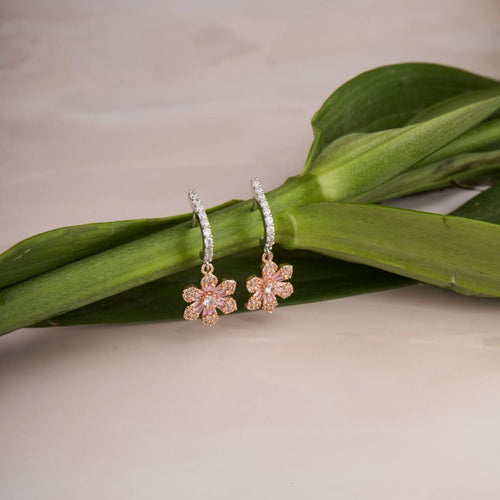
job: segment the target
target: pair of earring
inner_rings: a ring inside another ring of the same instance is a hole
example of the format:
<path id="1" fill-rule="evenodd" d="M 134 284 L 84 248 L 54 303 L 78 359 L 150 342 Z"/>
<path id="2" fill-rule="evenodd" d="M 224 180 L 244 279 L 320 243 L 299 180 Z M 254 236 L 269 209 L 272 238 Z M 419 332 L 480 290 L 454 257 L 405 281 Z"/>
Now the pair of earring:
<path id="1" fill-rule="evenodd" d="M 213 253 L 213 237 L 210 224 L 204 206 L 195 190 L 189 190 L 188 197 L 193 210 L 193 226 L 197 218 L 202 229 L 203 241 L 203 263 L 201 269 L 202 276 L 199 288 L 192 286 L 185 288 L 182 295 L 184 300 L 191 304 L 185 308 L 184 315 L 185 320 L 195 320 L 199 318 L 205 326 L 212 326 L 217 322 L 218 318 L 217 308 L 225 314 L 236 311 L 237 307 L 236 301 L 232 296 L 236 289 L 236 281 L 229 279 L 218 282 L 218 278 L 213 274 L 214 268 L 212 263 Z M 261 309 L 271 314 L 278 304 L 276 296 L 285 299 L 293 293 L 293 285 L 287 281 L 292 277 L 293 267 L 287 264 L 279 266 L 274 262 L 272 248 L 274 244 L 275 231 L 273 218 L 268 202 L 258 178 L 252 178 L 251 185 L 255 205 L 255 201 L 259 206 L 264 221 L 265 231 L 265 243 L 262 258 L 261 276 L 251 276 L 246 283 L 246 287 L 251 296 L 245 305 L 247 309 L 252 311 Z"/>

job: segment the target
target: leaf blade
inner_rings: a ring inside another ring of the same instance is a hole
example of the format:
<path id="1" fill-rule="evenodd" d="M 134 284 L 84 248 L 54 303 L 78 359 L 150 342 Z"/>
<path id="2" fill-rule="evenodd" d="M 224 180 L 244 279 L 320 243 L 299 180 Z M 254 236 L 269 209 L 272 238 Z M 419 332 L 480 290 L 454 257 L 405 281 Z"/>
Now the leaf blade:
<path id="1" fill-rule="evenodd" d="M 494 224 L 452 216 L 445 216 L 376 205 L 365 205 L 345 203 L 316 203 L 292 209 L 288 214 L 282 214 L 284 229 L 281 242 L 287 249 L 302 248 L 345 260 L 372 266 L 420 281 L 467 294 L 500 297 L 500 226 Z"/>
<path id="2" fill-rule="evenodd" d="M 376 203 L 395 198 L 400 198 L 414 194 L 448 187 L 454 184 L 466 184 L 491 173 L 500 171 L 500 150 L 480 153 L 468 153 L 449 158 L 414 169 L 409 170 L 383 184 L 375 189 L 345 201 L 360 203 Z"/>
<path id="3" fill-rule="evenodd" d="M 322 149 L 336 139 L 344 135 L 356 132 L 372 132 L 403 126 L 416 115 L 432 105 L 454 96 L 468 92 L 498 86 L 498 81 L 448 66 L 423 63 L 406 63 L 379 67 L 361 74 L 350 80 L 333 92 L 314 115 L 311 121 L 315 138 L 308 155 L 303 172 L 307 172 Z"/>
<path id="4" fill-rule="evenodd" d="M 277 262 L 291 263 L 295 270 L 294 277 L 295 293 L 281 305 L 292 305 L 320 301 L 390 289 L 414 284 L 414 280 L 359 264 L 355 264 L 305 251 L 287 251 L 279 248 L 275 250 Z M 37 327 L 103 323 L 119 323 L 133 321 L 177 320 L 182 318 L 182 314 L 185 304 L 180 297 L 180 291 L 197 273 L 197 268 L 192 268 L 166 278 L 149 283 L 114 296 L 49 319 L 32 326 Z M 500 182 L 475 197 L 454 212 L 454 215 L 500 224 Z M 236 295 L 240 312 L 244 310 L 245 294 L 244 280 L 254 272 L 254 260 L 260 255 L 257 249 L 220 259 L 216 263 L 217 268 L 224 269 L 228 276 L 236 279 L 238 283 Z"/>
<path id="5" fill-rule="evenodd" d="M 356 197 L 373 190 L 409 169 L 418 162 L 431 155 L 483 121 L 500 108 L 500 97 L 495 97 L 468 105 L 418 124 L 371 134 L 358 134 L 357 150 L 361 151 L 358 155 L 352 148 L 335 147 L 339 143 L 351 146 L 344 137 L 333 143 L 320 154 L 307 174 L 317 177 L 325 198 L 330 201 L 339 201 Z M 359 144 L 364 140 L 368 147 L 363 147 Z"/>
<path id="6" fill-rule="evenodd" d="M 86 224 L 64 227 L 40 233 L 25 239 L 0 254 L 0 289 L 28 279 L 64 265 L 166 229 L 187 221 L 191 219 L 192 213 L 161 218 L 139 219 Z M 208 213 L 230 206 L 239 200 L 234 200 L 208 210 Z"/>

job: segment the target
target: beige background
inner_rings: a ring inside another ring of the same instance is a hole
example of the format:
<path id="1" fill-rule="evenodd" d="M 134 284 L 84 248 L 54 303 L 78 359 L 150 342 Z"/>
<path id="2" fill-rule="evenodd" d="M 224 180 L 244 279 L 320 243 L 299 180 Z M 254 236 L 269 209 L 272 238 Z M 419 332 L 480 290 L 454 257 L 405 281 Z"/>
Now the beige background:
<path id="1" fill-rule="evenodd" d="M 498 301 L 470 298 L 422 286 L 322 303 L 280 309 L 270 317 L 259 313 L 227 316 L 211 332 L 189 322 L 18 331 L 0 339 L 0 499 L 278 499 L 498 499 L 500 495 L 500 317 Z M 500 79 L 500 4 L 496 1 L 292 1 L 87 2 L 15 0 L 1 2 L 0 47 L 1 127 L 0 251 L 27 236 L 56 227 L 93 221 L 159 216 L 187 211 L 186 190 L 197 186 L 207 206 L 235 197 L 248 197 L 248 178 L 258 174 L 269 190 L 300 170 L 311 140 L 309 119 L 330 91 L 357 73 L 381 64 L 412 60 L 447 63 Z M 411 206 L 435 211 L 452 209 L 469 194 L 458 192 L 443 202 L 440 195 L 414 199 Z"/>

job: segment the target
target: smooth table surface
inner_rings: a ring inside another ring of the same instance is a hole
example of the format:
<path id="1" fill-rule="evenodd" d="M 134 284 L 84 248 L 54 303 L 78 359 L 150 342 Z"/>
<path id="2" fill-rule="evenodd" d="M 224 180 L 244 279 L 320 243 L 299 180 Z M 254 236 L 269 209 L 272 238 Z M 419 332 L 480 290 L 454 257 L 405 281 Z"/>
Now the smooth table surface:
<path id="1" fill-rule="evenodd" d="M 426 286 L 413 287 L 326 302 L 278 309 L 272 316 L 250 313 L 225 317 L 209 332 L 196 323 L 180 322 L 19 330 L 0 339 L 0 499 L 333 499 L 498 499 L 500 495 L 500 312 L 498 300 L 471 298 Z M 75 2 L 22 0 L 2 5 L 0 60 L 0 251 L 28 236 L 57 227 L 88 222 L 159 216 L 188 211 L 187 188 L 196 187 L 208 207 L 233 198 L 249 198 L 248 179 L 257 174 L 269 191 L 300 170 L 312 139 L 309 119 L 333 89 L 360 72 L 382 64 L 416 60 L 450 64 L 500 79 L 500 5 L 496 0 L 403 2 L 359 0 L 352 2 L 193 1 L 189 2 Z M 442 193 L 411 200 L 412 207 L 438 211 L 450 210 L 471 194 L 455 191 L 443 202 Z"/>

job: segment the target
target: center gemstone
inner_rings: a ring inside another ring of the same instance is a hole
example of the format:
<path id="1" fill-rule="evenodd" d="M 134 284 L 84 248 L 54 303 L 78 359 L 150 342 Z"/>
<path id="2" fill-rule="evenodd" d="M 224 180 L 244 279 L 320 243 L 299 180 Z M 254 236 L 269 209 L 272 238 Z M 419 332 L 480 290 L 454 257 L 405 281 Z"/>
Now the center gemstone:
<path id="1" fill-rule="evenodd" d="M 215 296 L 210 294 L 211 295 L 206 295 L 203 301 L 203 305 L 208 308 L 211 308 L 216 306 L 216 298 Z"/>
<path id="2" fill-rule="evenodd" d="M 275 293 L 276 287 L 275 283 L 271 281 L 267 283 L 265 288 L 264 291 L 265 294 L 270 295 Z"/>

